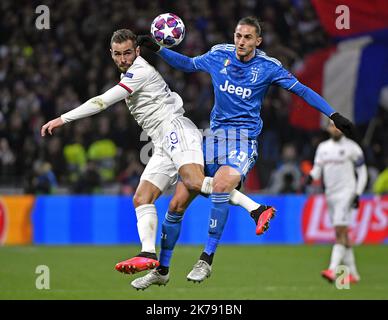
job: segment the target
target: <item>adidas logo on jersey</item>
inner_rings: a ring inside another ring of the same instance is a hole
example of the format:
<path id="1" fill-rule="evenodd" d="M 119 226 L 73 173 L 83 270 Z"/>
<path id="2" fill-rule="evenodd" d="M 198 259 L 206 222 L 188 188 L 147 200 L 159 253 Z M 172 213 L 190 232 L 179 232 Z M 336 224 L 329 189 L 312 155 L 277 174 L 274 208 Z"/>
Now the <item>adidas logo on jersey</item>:
<path id="1" fill-rule="evenodd" d="M 223 86 L 221 84 L 219 87 L 221 91 L 227 92 L 232 94 L 236 94 L 238 96 L 242 96 L 243 99 L 246 98 L 250 97 L 252 93 L 252 90 L 247 88 L 245 88 L 238 86 L 237 87 L 232 84 L 231 83 L 230 85 L 228 80 L 226 80 Z"/>

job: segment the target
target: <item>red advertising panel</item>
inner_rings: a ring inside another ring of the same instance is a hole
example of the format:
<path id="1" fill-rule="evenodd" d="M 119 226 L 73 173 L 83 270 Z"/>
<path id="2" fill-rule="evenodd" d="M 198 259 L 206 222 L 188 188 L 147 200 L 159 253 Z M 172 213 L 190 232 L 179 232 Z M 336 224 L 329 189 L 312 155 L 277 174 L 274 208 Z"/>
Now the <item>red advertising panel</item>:
<path id="1" fill-rule="evenodd" d="M 350 226 L 350 237 L 353 242 L 357 244 L 363 243 L 368 244 L 374 244 L 383 243 L 388 237 L 388 196 L 377 196 L 375 197 L 361 200 L 359 209 L 353 212 L 352 222 Z M 305 243 L 320 243 L 333 242 L 335 239 L 334 230 L 331 224 L 324 195 L 310 197 L 306 202 L 303 210 L 302 219 L 302 226 L 303 238 Z"/>

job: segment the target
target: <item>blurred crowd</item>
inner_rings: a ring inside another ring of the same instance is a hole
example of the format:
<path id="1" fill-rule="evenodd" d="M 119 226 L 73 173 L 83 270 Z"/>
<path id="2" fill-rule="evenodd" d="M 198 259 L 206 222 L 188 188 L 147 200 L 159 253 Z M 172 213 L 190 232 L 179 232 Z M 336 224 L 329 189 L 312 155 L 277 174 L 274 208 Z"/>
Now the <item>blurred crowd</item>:
<path id="1" fill-rule="evenodd" d="M 183 1 L 162 0 L 156 1 L 67 0 L 59 1 L 1 1 L 0 40 L 0 186 L 29 193 L 57 193 L 61 190 L 76 193 L 101 193 L 110 188 L 121 194 L 130 194 L 135 190 L 144 167 L 140 150 L 147 148 L 149 142 L 131 116 L 123 101 L 96 115 L 59 128 L 52 137 L 40 138 L 41 125 L 115 85 L 119 80 L 119 74 L 110 57 L 109 41 L 114 29 L 129 28 L 138 34 L 147 33 L 154 17 L 163 12 L 174 12 L 182 18 L 186 26 L 186 38 L 175 50 L 190 56 L 200 55 L 216 44 L 233 42 L 234 27 L 241 17 L 255 15 L 262 21 L 263 33 L 262 50 L 281 61 L 286 68 L 295 73 L 306 55 L 331 44 L 322 27 L 309 0 L 211 0 Z M 259 139 L 260 152 L 258 162 L 248 177 L 245 188 L 252 192 L 283 193 L 305 193 L 303 181 L 311 166 L 317 144 L 328 137 L 324 131 L 310 132 L 291 127 L 288 120 L 290 96 L 285 90 L 274 87 L 269 91 L 261 112 L 265 127 Z M 160 72 L 172 89 L 181 95 L 185 103 L 186 115 L 201 128 L 209 128 L 209 116 L 213 103 L 213 92 L 210 78 L 206 73 L 186 74 L 171 68 L 155 55 L 145 50 L 142 54 Z M 376 180 L 388 166 L 387 134 L 388 112 L 381 107 L 377 118 L 370 124 L 358 128 L 361 135 L 369 138 L 361 145 L 365 153 L 369 172 L 368 192 L 372 192 Z M 35 8 L 42 3 L 50 8 L 50 29 L 38 30 L 35 26 Z M 375 192 L 382 192 L 388 187 L 385 181 Z"/>

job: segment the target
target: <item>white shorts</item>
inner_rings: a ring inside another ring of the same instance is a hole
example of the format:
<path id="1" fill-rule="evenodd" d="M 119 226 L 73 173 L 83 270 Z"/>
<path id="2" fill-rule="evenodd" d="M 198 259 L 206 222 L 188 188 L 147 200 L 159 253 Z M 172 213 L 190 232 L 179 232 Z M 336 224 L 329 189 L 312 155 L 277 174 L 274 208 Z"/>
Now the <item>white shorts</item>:
<path id="1" fill-rule="evenodd" d="M 348 226 L 351 224 L 353 211 L 352 205 L 352 201 L 354 196 L 351 192 L 347 192 L 349 193 L 334 196 L 327 196 L 327 200 L 328 210 L 331 222 L 334 227 L 339 226 Z"/>
<path id="2" fill-rule="evenodd" d="M 202 148 L 202 135 L 192 121 L 185 117 L 179 117 L 160 128 L 160 137 L 158 141 L 153 141 L 154 145 L 154 152 L 145 169 L 140 179 L 149 181 L 157 187 L 163 192 L 167 187 L 177 182 L 179 168 L 184 165 L 193 163 L 196 164 L 204 165 L 204 160 Z"/>

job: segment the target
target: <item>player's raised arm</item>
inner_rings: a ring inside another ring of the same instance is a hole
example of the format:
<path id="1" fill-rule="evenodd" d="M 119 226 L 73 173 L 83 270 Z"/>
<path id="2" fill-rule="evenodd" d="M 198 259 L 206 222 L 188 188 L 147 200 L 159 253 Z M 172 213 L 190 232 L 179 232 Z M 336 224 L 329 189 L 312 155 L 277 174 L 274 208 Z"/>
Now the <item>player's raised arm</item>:
<path id="1" fill-rule="evenodd" d="M 182 71 L 187 72 L 193 72 L 198 71 L 193 61 L 193 58 L 191 58 L 176 52 L 160 46 L 153 40 L 151 36 L 147 35 L 139 35 L 137 38 L 137 42 L 139 46 L 143 46 L 158 54 L 169 64 L 173 67 Z"/>
<path id="2" fill-rule="evenodd" d="M 293 88 L 289 90 L 296 94 L 305 100 L 309 104 L 316 109 L 328 116 L 334 123 L 337 128 L 343 132 L 346 136 L 350 138 L 355 139 L 355 129 L 353 123 L 349 120 L 336 111 L 328 104 L 326 100 L 317 93 L 310 88 L 304 85 L 299 82 L 297 82 Z"/>
<path id="3" fill-rule="evenodd" d="M 103 94 L 92 98 L 87 101 L 78 107 L 64 114 L 59 117 L 48 122 L 42 126 L 41 131 L 41 135 L 43 138 L 46 134 L 46 130 L 51 136 L 54 129 L 60 127 L 64 124 L 72 121 L 90 116 L 98 113 L 115 103 L 126 98 L 129 94 L 127 90 L 119 85 L 117 85 L 110 89 Z"/>
<path id="4" fill-rule="evenodd" d="M 343 132 L 347 137 L 354 139 L 356 138 L 355 129 L 353 124 L 351 121 L 344 117 L 331 107 L 328 102 L 312 89 L 299 82 L 289 71 L 285 69 L 280 65 L 273 68 L 272 79 L 272 83 L 278 85 L 287 90 L 290 91 L 299 96 L 303 99 L 310 105 L 319 111 L 324 114 L 332 120 L 337 128 Z"/>

